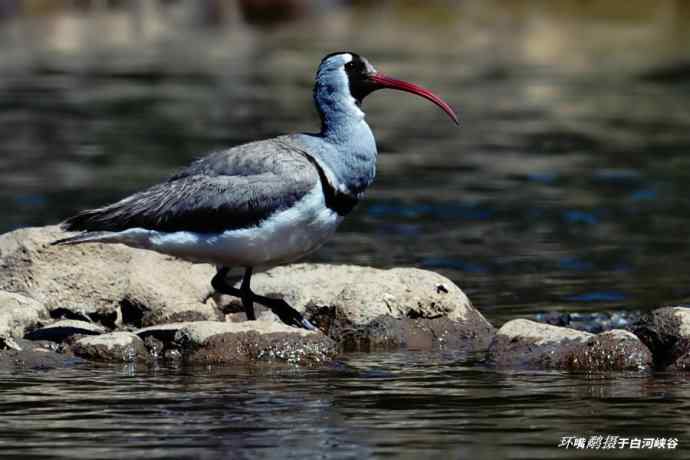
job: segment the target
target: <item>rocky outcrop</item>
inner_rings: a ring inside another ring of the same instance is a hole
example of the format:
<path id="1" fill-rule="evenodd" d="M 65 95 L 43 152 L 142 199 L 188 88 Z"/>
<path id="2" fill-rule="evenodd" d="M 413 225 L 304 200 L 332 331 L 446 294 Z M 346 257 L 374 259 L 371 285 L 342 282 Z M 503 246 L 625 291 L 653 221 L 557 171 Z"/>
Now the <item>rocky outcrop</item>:
<path id="1" fill-rule="evenodd" d="M 547 369 L 548 368 L 563 368 L 566 354 L 577 349 L 593 336 L 592 334 L 562 327 L 539 323 L 524 319 L 517 319 L 506 322 L 498 331 L 489 348 L 488 356 L 490 361 L 499 367 Z"/>
<path id="2" fill-rule="evenodd" d="M 227 364 L 250 363 L 283 363 L 313 366 L 328 362 L 336 355 L 338 348 L 335 342 L 321 333 L 294 328 L 275 321 L 265 319 L 256 321 L 232 322 L 208 321 L 171 323 L 144 328 L 135 332 L 143 340 L 152 357 L 168 361 L 183 361 L 189 364 Z"/>
<path id="3" fill-rule="evenodd" d="M 518 319 L 507 322 L 499 329 L 489 348 L 488 360 L 500 368 L 560 369 L 579 371 L 642 370 L 652 368 L 652 355 L 645 345 L 632 333 L 622 330 L 612 330 L 597 335 L 562 327 L 539 323 L 523 319 Z"/>
<path id="4" fill-rule="evenodd" d="M 653 357 L 649 350 L 633 333 L 619 329 L 599 333 L 592 337 L 582 346 L 572 351 L 566 358 L 566 368 L 570 370 L 589 371 L 604 371 L 627 370 L 638 371 L 651 369 L 653 365 Z"/>
<path id="5" fill-rule="evenodd" d="M 690 370 L 690 307 L 665 307 L 656 310 L 644 316 L 634 330 L 635 334 L 647 345 L 654 355 L 657 368 L 673 370 Z"/>
<path id="6" fill-rule="evenodd" d="M 44 305 L 28 297 L 18 294 L 0 290 L 0 340 L 11 338 L 18 338 L 23 336 L 26 330 L 39 326 L 43 320 L 48 318 L 47 310 Z"/>
<path id="7" fill-rule="evenodd" d="M 296 264 L 271 270 L 254 276 L 252 280 L 253 290 L 268 297 L 281 297 L 303 314 L 329 336 L 341 344 L 345 350 L 418 349 L 485 350 L 494 335 L 494 328 L 471 304 L 466 295 L 450 280 L 433 272 L 411 268 L 398 268 L 386 270 L 355 266 L 338 266 L 314 264 Z M 241 311 L 239 300 L 230 299 L 225 309 L 232 311 Z"/>
<path id="8" fill-rule="evenodd" d="M 210 291 L 209 281 L 215 271 L 208 265 L 194 265 L 149 251 L 137 250 L 121 245 L 92 244 L 71 246 L 51 246 L 50 243 L 67 235 L 56 227 L 22 229 L 0 236 L 0 288 L 34 300 L 43 305 L 52 316 L 97 322 L 109 327 L 128 325 L 139 327 L 167 322 L 219 319 L 219 313 L 213 301 L 205 301 Z"/>
<path id="9" fill-rule="evenodd" d="M 175 334 L 175 343 L 180 349 L 184 360 L 196 364 L 234 364 L 241 363 L 278 362 L 310 366 L 321 365 L 332 360 L 338 350 L 334 341 L 320 333 L 295 328 L 271 321 L 254 321 L 241 323 L 223 322 L 197 322 L 183 326 Z"/>
<path id="10" fill-rule="evenodd" d="M 33 330 L 25 335 L 25 338 L 31 340 L 45 340 L 60 343 L 76 335 L 96 335 L 105 333 L 106 331 L 102 326 L 92 323 L 76 320 L 61 320 L 43 327 Z"/>
<path id="11" fill-rule="evenodd" d="M 0 371 L 23 370 L 27 369 L 42 370 L 70 367 L 85 362 L 81 359 L 74 356 L 70 353 L 66 353 L 62 350 L 58 351 L 58 347 L 54 343 L 42 341 L 31 341 L 23 339 L 12 339 L 10 347 L 4 349 L 0 346 Z"/>
<path id="12" fill-rule="evenodd" d="M 130 332 L 114 332 L 106 334 L 91 336 L 85 336 L 76 340 L 71 348 L 72 352 L 76 355 L 89 360 L 111 362 L 122 362 L 126 363 L 149 360 L 149 355 L 143 341 L 136 335 Z"/>
<path id="13" fill-rule="evenodd" d="M 366 267 L 301 264 L 277 268 L 254 276 L 252 288 L 259 294 L 283 298 L 324 332 L 312 333 L 284 326 L 269 310 L 263 310 L 257 322 L 246 322 L 238 299 L 210 295 L 210 281 L 215 272 L 211 266 L 191 264 L 148 251 L 132 249 L 122 245 L 89 244 L 72 246 L 54 246 L 50 243 L 67 235 L 56 227 L 22 229 L 0 236 L 0 291 L 0 324 L 0 335 L 2 348 L 13 349 L 13 338 L 23 337 L 54 342 L 86 359 L 123 362 L 166 359 L 205 363 L 225 363 L 273 361 L 312 365 L 332 358 L 337 350 L 421 349 L 426 350 L 485 350 L 494 335 L 494 328 L 472 305 L 462 290 L 445 277 L 432 272 L 410 268 L 383 270 Z"/>
<path id="14" fill-rule="evenodd" d="M 193 324 L 193 322 L 179 322 L 177 323 L 168 323 L 144 328 L 140 329 L 135 332 L 140 338 L 144 339 L 151 337 L 164 343 L 169 343 L 174 341 L 175 335 L 181 328 Z"/>

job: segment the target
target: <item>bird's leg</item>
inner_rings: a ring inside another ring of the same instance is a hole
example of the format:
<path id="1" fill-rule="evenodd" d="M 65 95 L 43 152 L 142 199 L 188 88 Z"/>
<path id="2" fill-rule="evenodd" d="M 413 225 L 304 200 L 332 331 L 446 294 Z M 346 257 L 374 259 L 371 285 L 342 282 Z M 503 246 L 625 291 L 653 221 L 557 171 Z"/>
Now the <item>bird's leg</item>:
<path id="1" fill-rule="evenodd" d="M 252 274 L 252 268 L 246 268 L 240 289 L 235 288 L 227 283 L 227 275 L 230 269 L 227 267 L 219 267 L 217 272 L 211 282 L 213 288 L 218 292 L 240 298 L 242 302 L 248 320 L 255 320 L 256 318 L 253 306 L 253 301 L 254 295 L 250 288 L 250 282 Z"/>
<path id="2" fill-rule="evenodd" d="M 242 303 L 245 309 L 247 320 L 256 320 L 253 304 L 254 295 L 250 288 L 250 283 L 253 269 L 251 267 L 247 267 L 242 282 L 240 290 Z"/>
<path id="3" fill-rule="evenodd" d="M 297 311 L 282 299 L 270 298 L 253 293 L 250 288 L 250 282 L 252 270 L 248 268 L 243 279 L 240 290 L 228 284 L 226 278 L 229 271 L 229 267 L 220 267 L 211 282 L 214 289 L 218 292 L 236 297 L 241 298 L 246 311 L 248 319 L 254 319 L 253 302 L 256 302 L 272 310 L 285 324 L 310 330 L 316 330 L 316 328 Z M 248 307 L 251 308 L 251 316 Z"/>
<path id="4" fill-rule="evenodd" d="M 222 294 L 232 295 L 239 298 L 243 297 L 240 289 L 235 288 L 227 283 L 227 275 L 230 269 L 229 267 L 219 267 L 216 274 L 211 282 L 212 287 L 218 292 Z"/>

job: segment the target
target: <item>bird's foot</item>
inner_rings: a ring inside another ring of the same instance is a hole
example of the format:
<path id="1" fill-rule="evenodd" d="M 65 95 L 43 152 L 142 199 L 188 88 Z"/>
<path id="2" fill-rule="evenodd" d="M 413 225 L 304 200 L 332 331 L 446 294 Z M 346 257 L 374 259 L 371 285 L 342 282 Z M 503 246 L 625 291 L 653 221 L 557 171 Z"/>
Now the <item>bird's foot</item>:
<path id="1" fill-rule="evenodd" d="M 245 289 L 239 289 L 229 285 L 225 277 L 227 270 L 220 271 L 212 280 L 212 285 L 217 292 L 238 297 L 242 300 L 248 320 L 255 320 L 252 303 L 255 302 L 265 306 L 278 316 L 283 323 L 295 327 L 313 331 L 318 329 L 300 313 L 282 299 L 278 299 L 257 295 L 246 287 Z"/>
<path id="2" fill-rule="evenodd" d="M 252 293 L 254 301 L 269 308 L 275 314 L 286 324 L 291 326 L 313 331 L 318 329 L 300 313 L 292 307 L 284 300 L 262 296 Z"/>

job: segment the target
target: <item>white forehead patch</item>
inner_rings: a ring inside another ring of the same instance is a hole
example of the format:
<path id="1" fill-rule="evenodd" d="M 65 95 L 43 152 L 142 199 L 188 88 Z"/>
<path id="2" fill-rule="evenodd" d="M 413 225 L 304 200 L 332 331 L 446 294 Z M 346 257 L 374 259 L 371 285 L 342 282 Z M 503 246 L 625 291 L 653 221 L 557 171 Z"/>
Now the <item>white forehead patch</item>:
<path id="1" fill-rule="evenodd" d="M 345 65 L 353 60 L 353 55 L 349 53 L 340 53 L 332 56 L 324 60 L 319 67 L 317 74 L 327 73 L 336 70 L 341 71 Z M 343 75 L 346 78 L 344 71 L 343 70 Z"/>
<path id="2" fill-rule="evenodd" d="M 328 63 L 332 65 L 339 66 L 345 65 L 353 60 L 353 56 L 349 53 L 344 53 L 336 55 L 328 59 Z"/>

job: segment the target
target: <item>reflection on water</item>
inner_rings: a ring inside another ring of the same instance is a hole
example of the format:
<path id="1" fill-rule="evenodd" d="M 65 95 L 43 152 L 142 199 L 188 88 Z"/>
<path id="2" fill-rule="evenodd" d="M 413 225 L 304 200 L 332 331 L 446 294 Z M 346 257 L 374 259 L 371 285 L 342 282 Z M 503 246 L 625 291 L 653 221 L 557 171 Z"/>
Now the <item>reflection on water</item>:
<path id="1" fill-rule="evenodd" d="M 376 93 L 364 105 L 380 146 L 379 175 L 367 198 L 336 235 L 312 260 L 382 266 L 415 265 L 440 271 L 455 280 L 494 322 L 542 311 L 595 311 L 650 308 L 690 298 L 688 229 L 690 225 L 690 3 L 684 2 L 539 1 L 429 2 L 424 8 L 409 2 L 341 2 L 281 1 L 284 11 L 267 14 L 252 1 L 136 1 L 124 2 L 0 2 L 0 230 L 54 223 L 80 209 L 114 200 L 163 178 L 204 151 L 292 131 L 312 131 L 318 124 L 311 102 L 311 79 L 322 54 L 339 49 L 356 49 L 383 71 L 433 88 L 458 110 L 463 125 L 457 129 L 429 104 L 402 93 Z M 111 370 L 69 371 L 2 380 L 3 442 L 19 455 L 19 438 L 32 453 L 69 455 L 75 445 L 91 446 L 90 455 L 126 456 L 128 451 L 147 448 L 147 456 L 178 458 L 199 445 L 210 455 L 236 448 L 259 455 L 264 446 L 281 445 L 294 456 L 318 451 L 338 458 L 397 452 L 398 447 L 429 455 L 551 457 L 559 435 L 590 431 L 671 435 L 686 427 L 687 382 L 677 377 L 567 377 L 560 374 L 504 374 L 451 362 L 438 366 L 423 359 L 368 355 L 357 359 L 356 371 L 291 371 L 263 374 L 250 371 L 121 373 Z M 74 380 L 84 384 L 73 394 Z"/>
<path id="2" fill-rule="evenodd" d="M 466 364 L 467 357 L 409 353 L 350 355 L 336 368 L 322 370 L 233 368 L 213 370 L 136 370 L 126 367 L 69 370 L 0 376 L 1 405 L 4 427 L 0 434 L 3 455 L 75 458 L 121 458 L 144 453 L 147 458 L 313 458 L 316 452 L 322 458 L 363 458 L 388 455 L 410 458 L 582 458 L 583 452 L 556 449 L 561 436 L 611 434 L 627 437 L 678 437 L 682 449 L 688 422 L 690 384 L 685 377 L 666 375 L 566 375 L 555 372 L 499 372 Z M 621 450 L 626 458 L 650 458 L 650 451 Z M 653 451 L 655 457 L 675 459 L 680 452 Z M 610 458 L 614 451 L 588 451 L 588 455 Z"/>

